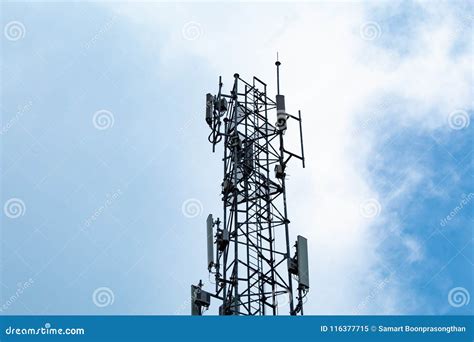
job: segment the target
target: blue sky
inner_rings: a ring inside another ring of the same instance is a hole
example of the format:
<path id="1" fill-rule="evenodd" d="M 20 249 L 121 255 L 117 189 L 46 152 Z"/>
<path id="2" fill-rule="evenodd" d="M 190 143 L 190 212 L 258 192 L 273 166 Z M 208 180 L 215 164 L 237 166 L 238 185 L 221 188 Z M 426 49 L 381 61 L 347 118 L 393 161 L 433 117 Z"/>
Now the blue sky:
<path id="1" fill-rule="evenodd" d="M 291 165 L 288 190 L 292 237 L 301 234 L 309 237 L 311 287 L 306 314 L 473 314 L 473 302 L 450 306 L 449 295 L 454 288 L 461 297 L 473 294 L 472 124 L 472 8 L 463 2 L 317 3 L 293 4 L 247 3 L 243 4 L 207 3 L 50 3 L 3 3 L 1 15 L 2 143 L 1 150 L 2 208 L 12 199 L 20 199 L 20 217 L 4 208 L 1 218 L 1 314 L 188 314 L 189 285 L 201 279 L 209 286 L 206 269 L 204 221 L 208 212 L 220 215 L 220 150 L 214 156 L 207 140 L 208 128 L 203 118 L 204 94 L 216 91 L 219 74 L 228 88 L 234 71 L 248 78 L 255 75 L 267 81 L 274 92 L 274 57 L 279 50 L 282 61 L 282 88 L 289 110 L 303 109 L 308 168 Z M 443 226 L 440 222 L 465 200 L 465 204 Z M 104 306 L 94 293 L 104 288 Z M 290 146 L 296 137 L 288 135 Z"/>

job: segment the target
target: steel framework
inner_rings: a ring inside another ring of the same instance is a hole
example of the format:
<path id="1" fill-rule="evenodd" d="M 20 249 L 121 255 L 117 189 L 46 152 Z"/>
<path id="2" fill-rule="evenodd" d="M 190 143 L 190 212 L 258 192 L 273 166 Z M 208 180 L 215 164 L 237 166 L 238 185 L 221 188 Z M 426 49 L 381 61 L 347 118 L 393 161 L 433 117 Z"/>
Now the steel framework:
<path id="1" fill-rule="evenodd" d="M 206 120 L 212 131 L 209 137 L 214 152 L 216 144 L 222 141 L 224 146 L 222 194 L 223 208 L 223 220 L 214 220 L 211 214 L 208 218 L 208 268 L 215 279 L 214 293 L 203 292 L 201 283 L 193 287 L 192 300 L 193 314 L 201 314 L 209 305 L 211 296 L 223 302 L 219 309 L 219 315 L 276 315 L 286 307 L 290 315 L 303 314 L 303 299 L 309 289 L 306 239 L 298 237 L 296 252 L 292 258 L 291 253 L 285 179 L 287 162 L 294 157 L 300 159 L 304 167 L 304 157 L 301 112 L 296 116 L 285 113 L 284 96 L 279 93 L 279 61 L 276 61 L 278 94 L 275 101 L 267 96 L 267 85 L 255 76 L 250 84 L 235 74 L 231 94 L 223 94 L 222 77 L 219 78 L 219 89 L 217 95 L 208 94 L 206 104 Z M 284 148 L 284 136 L 289 118 L 298 121 L 302 155 L 297 155 Z M 294 294 L 293 280 L 298 280 L 297 294 Z M 209 301 L 195 294 L 208 293 Z M 271 118 L 277 119 L 275 124 L 270 123 Z"/>

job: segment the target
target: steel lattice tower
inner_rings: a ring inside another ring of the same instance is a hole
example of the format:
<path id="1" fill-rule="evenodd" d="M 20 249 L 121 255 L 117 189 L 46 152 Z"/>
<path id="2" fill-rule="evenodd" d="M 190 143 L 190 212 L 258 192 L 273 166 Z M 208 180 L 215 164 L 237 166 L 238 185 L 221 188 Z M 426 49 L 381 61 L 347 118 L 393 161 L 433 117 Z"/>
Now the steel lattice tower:
<path id="1" fill-rule="evenodd" d="M 213 220 L 212 214 L 207 218 L 208 250 L 208 268 L 215 278 L 215 293 L 203 291 L 201 281 L 198 286 L 192 286 L 192 313 L 199 315 L 209 306 L 211 296 L 223 302 L 219 309 L 219 315 L 276 315 L 280 309 L 287 307 L 290 315 L 303 314 L 303 299 L 309 288 L 308 274 L 307 243 L 305 238 L 298 236 L 295 253 L 292 258 L 286 198 L 285 169 L 292 156 L 300 159 L 304 165 L 301 112 L 296 117 L 285 112 L 284 96 L 279 94 L 279 61 L 276 61 L 278 94 L 275 101 L 267 96 L 267 85 L 255 76 L 250 84 L 235 74 L 231 94 L 224 94 L 222 81 L 220 77 L 218 95 L 206 94 L 206 120 L 212 131 L 209 137 L 214 152 L 216 144 L 222 141 L 224 146 L 222 194 L 223 208 L 223 220 Z M 287 129 L 287 121 L 290 117 L 299 123 L 301 150 L 300 156 L 286 150 L 284 144 L 284 134 Z M 299 283 L 294 294 L 294 279 Z"/>

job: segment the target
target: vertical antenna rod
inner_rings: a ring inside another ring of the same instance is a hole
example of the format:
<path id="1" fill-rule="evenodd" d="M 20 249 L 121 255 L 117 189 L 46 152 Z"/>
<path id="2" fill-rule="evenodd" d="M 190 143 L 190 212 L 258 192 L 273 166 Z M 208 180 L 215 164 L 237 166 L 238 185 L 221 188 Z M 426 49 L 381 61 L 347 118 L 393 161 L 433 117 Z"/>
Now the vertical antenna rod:
<path id="1" fill-rule="evenodd" d="M 279 68 L 281 64 L 278 57 L 278 51 L 277 53 L 277 62 L 276 60 L 275 64 L 277 67 L 277 95 L 280 95 L 279 77 Z"/>

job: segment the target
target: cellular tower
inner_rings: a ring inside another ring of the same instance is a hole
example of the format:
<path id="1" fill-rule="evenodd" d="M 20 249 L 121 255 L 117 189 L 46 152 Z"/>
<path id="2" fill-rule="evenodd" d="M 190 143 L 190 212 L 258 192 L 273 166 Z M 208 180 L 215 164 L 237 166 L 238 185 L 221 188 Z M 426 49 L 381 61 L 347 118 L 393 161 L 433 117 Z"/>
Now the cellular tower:
<path id="1" fill-rule="evenodd" d="M 191 287 L 191 315 L 201 315 L 210 307 L 211 299 L 219 301 L 219 315 L 275 315 L 279 314 L 302 315 L 305 298 L 309 289 L 308 258 L 307 239 L 298 235 L 295 243 L 290 237 L 286 190 L 286 171 L 289 161 L 295 158 L 301 161 L 304 169 L 305 165 L 303 142 L 301 111 L 296 115 L 287 113 L 285 106 L 285 96 L 280 94 L 280 63 L 277 58 L 276 64 L 277 76 L 277 94 L 274 99 L 267 95 L 267 84 L 255 77 L 248 83 L 235 73 L 230 93 L 225 94 L 220 76 L 217 95 L 206 94 L 206 121 L 212 131 L 208 139 L 215 153 L 217 143 L 223 143 L 222 220 L 210 214 L 207 218 L 207 263 L 212 289 L 204 288 L 202 281 Z M 291 152 L 285 148 L 285 133 L 290 120 L 298 124 L 300 148 L 298 154 Z"/>

